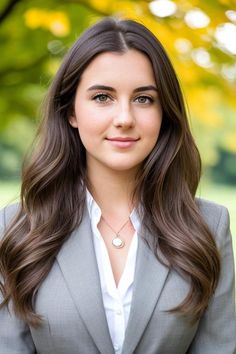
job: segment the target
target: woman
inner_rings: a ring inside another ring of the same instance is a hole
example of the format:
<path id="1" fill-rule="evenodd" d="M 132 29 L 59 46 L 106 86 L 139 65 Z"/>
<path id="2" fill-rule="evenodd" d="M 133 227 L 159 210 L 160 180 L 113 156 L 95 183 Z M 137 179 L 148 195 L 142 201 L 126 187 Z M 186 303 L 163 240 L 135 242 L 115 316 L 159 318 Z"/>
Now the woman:
<path id="1" fill-rule="evenodd" d="M 200 158 L 189 129 L 181 91 L 172 66 L 161 44 L 144 26 L 133 21 L 107 18 L 92 27 L 79 38 L 65 58 L 52 84 L 45 107 L 45 112 L 33 154 L 24 165 L 20 205 L 8 207 L 1 213 L 2 240 L 0 253 L 2 281 L 2 302 L 0 314 L 1 353 L 82 354 L 135 353 L 139 354 L 202 353 L 234 354 L 235 350 L 235 326 L 233 284 L 234 278 L 232 249 L 227 211 L 224 207 L 194 198 L 200 175 Z"/>

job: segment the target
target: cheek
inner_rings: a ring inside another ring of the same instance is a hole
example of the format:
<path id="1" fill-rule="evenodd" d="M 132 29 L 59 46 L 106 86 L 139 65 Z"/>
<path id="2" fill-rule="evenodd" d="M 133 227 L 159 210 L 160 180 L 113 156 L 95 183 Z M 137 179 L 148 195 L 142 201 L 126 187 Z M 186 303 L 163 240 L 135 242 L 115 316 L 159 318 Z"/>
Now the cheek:
<path id="1" fill-rule="evenodd" d="M 99 117 L 95 116 L 80 116 L 78 120 L 79 124 L 78 125 L 78 131 L 82 142 L 87 151 L 95 148 L 95 147 L 103 138 L 104 133 L 106 130 L 102 121 Z"/>
<path id="2" fill-rule="evenodd" d="M 145 123 L 146 124 L 143 124 L 141 129 L 146 136 L 153 141 L 158 139 L 159 131 L 160 133 L 161 121 L 162 121 L 161 117 L 157 117 L 156 115 L 152 117 L 150 116 L 149 116 Z"/>
<path id="3" fill-rule="evenodd" d="M 87 103 L 81 102 L 81 103 L 77 105 L 76 114 L 78 122 L 78 126 L 79 130 L 86 132 L 87 131 L 91 131 L 91 134 L 102 131 L 102 129 L 106 127 L 107 122 L 109 116 L 107 112 L 94 106 L 91 102 Z"/>
<path id="4" fill-rule="evenodd" d="M 160 106 L 160 105 L 155 104 L 155 106 L 153 106 L 149 109 L 143 111 L 139 110 L 137 113 L 137 122 L 139 122 L 139 127 L 141 131 L 142 132 L 148 137 L 154 139 L 159 135 L 159 133 L 162 121 L 162 110 Z"/>

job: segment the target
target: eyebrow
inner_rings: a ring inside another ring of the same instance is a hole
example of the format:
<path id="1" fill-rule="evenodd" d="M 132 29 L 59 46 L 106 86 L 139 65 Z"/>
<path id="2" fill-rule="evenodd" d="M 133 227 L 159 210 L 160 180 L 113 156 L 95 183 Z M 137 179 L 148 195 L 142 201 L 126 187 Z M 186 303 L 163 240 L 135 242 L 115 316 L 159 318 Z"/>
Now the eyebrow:
<path id="1" fill-rule="evenodd" d="M 103 85 L 94 85 L 90 87 L 89 87 L 87 91 L 98 90 L 104 90 L 113 92 L 117 91 L 112 87 Z M 153 85 L 149 85 L 145 86 L 139 87 L 134 90 L 134 93 L 146 91 L 150 91 L 150 90 L 158 92 L 157 88 Z"/>

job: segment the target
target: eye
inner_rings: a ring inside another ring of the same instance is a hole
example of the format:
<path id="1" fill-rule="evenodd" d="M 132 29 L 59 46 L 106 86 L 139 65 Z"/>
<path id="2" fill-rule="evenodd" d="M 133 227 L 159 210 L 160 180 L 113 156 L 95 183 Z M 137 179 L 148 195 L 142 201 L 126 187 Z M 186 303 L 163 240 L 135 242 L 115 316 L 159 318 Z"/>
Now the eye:
<path id="1" fill-rule="evenodd" d="M 140 96 L 139 96 L 135 98 L 135 101 L 141 104 L 149 104 L 154 102 L 154 99 L 152 97 L 144 95 Z"/>
<path id="2" fill-rule="evenodd" d="M 106 95 L 108 94 L 102 93 L 100 93 L 95 95 L 92 97 L 92 101 L 93 100 L 99 103 L 106 103 L 110 100 L 111 100 L 110 96 Z"/>

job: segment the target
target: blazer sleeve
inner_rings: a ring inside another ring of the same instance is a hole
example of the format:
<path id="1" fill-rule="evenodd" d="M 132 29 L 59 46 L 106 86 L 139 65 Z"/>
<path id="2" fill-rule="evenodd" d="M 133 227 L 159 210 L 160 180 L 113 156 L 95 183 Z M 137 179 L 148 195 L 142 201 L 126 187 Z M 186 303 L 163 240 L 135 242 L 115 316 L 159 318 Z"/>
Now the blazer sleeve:
<path id="1" fill-rule="evenodd" d="M 235 283 L 233 252 L 232 243 L 232 239 L 229 228 L 229 216 L 226 208 L 217 206 L 218 216 L 214 221 L 217 226 L 214 233 L 221 258 L 221 273 L 217 288 L 205 313 L 200 321 L 197 333 L 187 353 L 190 354 L 206 354 L 210 353 L 219 354 L 236 354 L 236 327 L 234 281 Z"/>
<path id="2" fill-rule="evenodd" d="M 11 305 L 9 305 L 9 309 L 6 307 L 0 309 L 0 354 L 35 354 L 36 350 L 33 342 L 29 328 L 23 321 L 16 317 L 11 309 Z M 2 238 L 6 227 L 6 214 L 10 219 L 14 216 L 16 209 L 15 205 L 14 207 L 9 207 L 0 211 L 0 242 Z M 0 290 L 0 303 L 2 303 L 3 297 Z"/>

